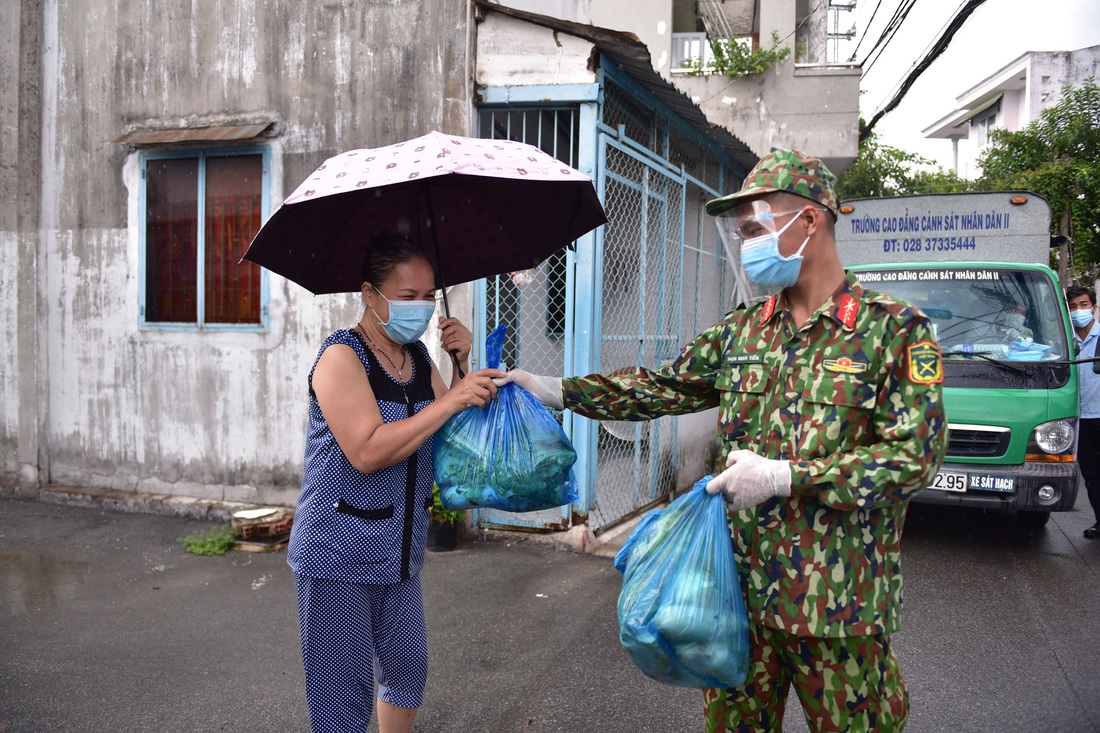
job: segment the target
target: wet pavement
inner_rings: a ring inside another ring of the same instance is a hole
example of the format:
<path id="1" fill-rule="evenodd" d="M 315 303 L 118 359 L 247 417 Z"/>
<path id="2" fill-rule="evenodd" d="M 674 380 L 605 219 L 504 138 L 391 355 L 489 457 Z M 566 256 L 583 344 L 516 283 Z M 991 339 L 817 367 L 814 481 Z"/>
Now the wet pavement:
<path id="1" fill-rule="evenodd" d="M 202 557 L 185 554 L 177 538 L 211 526 L 209 522 L 0 498 L 0 732 L 81 731 L 307 731 L 308 721 L 298 644 L 296 596 L 283 552 Z M 938 733 L 1043 730 L 1053 733 L 1100 733 L 1100 543 L 1081 539 L 1088 506 L 1081 497 L 1075 511 L 1056 516 L 1043 532 L 1023 532 L 1008 515 L 913 505 L 905 536 L 905 614 L 903 631 L 893 637 L 913 701 L 909 731 Z M 431 659 L 427 696 L 414 730 L 425 732 L 674 732 L 702 730 L 699 692 L 656 684 L 635 670 L 618 643 L 615 607 L 621 581 L 609 558 L 574 554 L 519 538 L 511 542 L 467 542 L 451 553 L 430 553 L 423 574 Z M 785 731 L 806 731 L 795 701 L 788 709 Z"/>
<path id="2" fill-rule="evenodd" d="M 285 553 L 231 553 L 210 558 L 186 554 L 177 539 L 212 525 L 194 520 L 0 499 L 0 732 L 17 733 L 48 731 L 308 731 L 298 635 L 296 598 Z M 700 692 L 655 684 L 634 669 L 619 646 L 615 609 L 621 579 L 607 558 L 578 555 L 530 543 L 470 542 L 451 552 L 430 552 L 422 575 L 429 634 L 431 678 L 415 731 L 674 731 L 691 729 L 700 719 Z"/>

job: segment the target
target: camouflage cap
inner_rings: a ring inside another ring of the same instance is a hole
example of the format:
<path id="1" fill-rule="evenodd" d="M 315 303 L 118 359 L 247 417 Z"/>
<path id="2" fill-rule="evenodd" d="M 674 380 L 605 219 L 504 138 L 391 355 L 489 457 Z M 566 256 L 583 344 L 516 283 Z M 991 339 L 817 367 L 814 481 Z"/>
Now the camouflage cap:
<path id="1" fill-rule="evenodd" d="M 772 148 L 770 152 L 760 160 L 744 180 L 742 187 L 738 192 L 710 201 L 706 204 L 707 214 L 717 216 L 743 202 L 770 193 L 780 192 L 798 195 L 824 206 L 836 217 L 838 208 L 838 200 L 835 190 L 837 178 L 822 161 L 795 150 Z"/>

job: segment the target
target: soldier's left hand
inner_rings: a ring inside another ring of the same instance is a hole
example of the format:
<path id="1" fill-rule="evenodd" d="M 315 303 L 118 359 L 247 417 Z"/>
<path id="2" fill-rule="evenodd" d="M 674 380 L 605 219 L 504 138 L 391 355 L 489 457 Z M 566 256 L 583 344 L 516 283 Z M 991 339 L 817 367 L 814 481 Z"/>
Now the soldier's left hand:
<path id="1" fill-rule="evenodd" d="M 706 487 L 707 492 L 713 494 L 723 492 L 725 500 L 731 512 L 736 512 L 757 505 L 775 496 L 785 497 L 790 495 L 792 478 L 789 461 L 768 459 L 746 450 L 731 452 L 726 461 L 727 469 L 710 481 Z"/>

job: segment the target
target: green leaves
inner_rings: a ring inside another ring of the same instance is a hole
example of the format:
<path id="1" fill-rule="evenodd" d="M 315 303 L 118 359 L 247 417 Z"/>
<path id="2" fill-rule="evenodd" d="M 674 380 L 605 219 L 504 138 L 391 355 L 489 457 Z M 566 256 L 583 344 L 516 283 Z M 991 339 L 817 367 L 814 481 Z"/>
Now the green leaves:
<path id="1" fill-rule="evenodd" d="M 972 190 L 973 184 L 960 178 L 953 172 L 940 169 L 935 171 L 919 170 L 918 166 L 930 166 L 932 162 L 922 156 L 883 144 L 877 134 L 871 133 L 860 144 L 860 149 L 856 159 L 839 179 L 838 194 L 841 199 L 890 196 L 909 194 L 939 192 L 955 192 Z"/>
<path id="2" fill-rule="evenodd" d="M 714 58 L 714 67 L 705 67 L 701 59 L 692 59 L 684 65 L 690 69 L 689 75 L 698 76 L 710 74 L 721 74 L 733 79 L 760 73 L 768 69 L 789 56 L 791 49 L 787 46 L 780 47 L 780 39 L 777 31 L 772 31 L 772 48 L 762 48 L 753 49 L 751 45 L 738 38 L 722 38 L 710 40 L 710 45 Z"/>
<path id="3" fill-rule="evenodd" d="M 1100 168 L 1100 88 L 1093 77 L 1078 87 L 1066 87 L 1058 103 L 1042 111 L 1038 119 L 1019 131 L 993 130 L 989 147 L 978 159 L 983 171 L 981 185 L 992 189 L 1027 189 L 1043 195 L 1051 204 L 1056 231 L 1064 214 L 1068 211 L 1071 223 L 1071 266 L 1076 280 L 1090 281 L 1100 273 Z"/>
<path id="4" fill-rule="evenodd" d="M 211 556 L 224 554 L 232 548 L 234 541 L 232 530 L 224 525 L 200 531 L 179 539 L 185 550 L 191 554 Z"/>

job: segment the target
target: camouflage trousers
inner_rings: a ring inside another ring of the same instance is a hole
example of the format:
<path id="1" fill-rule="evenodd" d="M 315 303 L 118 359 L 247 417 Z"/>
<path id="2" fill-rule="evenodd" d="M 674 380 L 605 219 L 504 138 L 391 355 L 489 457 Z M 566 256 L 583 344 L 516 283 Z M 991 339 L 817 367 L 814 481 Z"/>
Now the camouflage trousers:
<path id="1" fill-rule="evenodd" d="M 709 689 L 704 691 L 706 733 L 741 733 L 758 732 L 781 733 L 786 700 L 792 684 L 801 702 L 810 732 L 892 732 L 904 730 L 908 716 L 908 695 L 887 635 L 839 638 L 801 637 L 753 623 L 750 627 L 751 663 L 745 685 L 734 689 Z"/>

